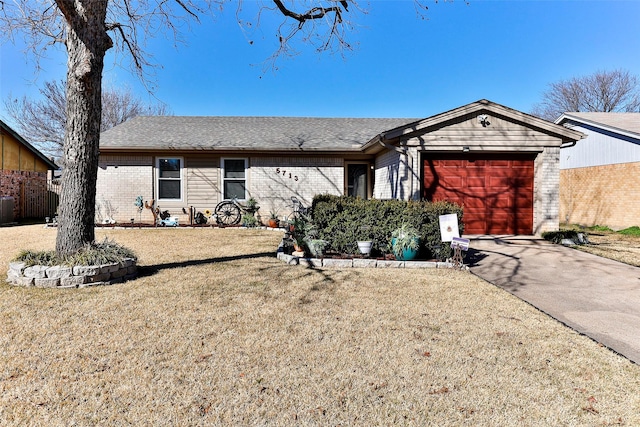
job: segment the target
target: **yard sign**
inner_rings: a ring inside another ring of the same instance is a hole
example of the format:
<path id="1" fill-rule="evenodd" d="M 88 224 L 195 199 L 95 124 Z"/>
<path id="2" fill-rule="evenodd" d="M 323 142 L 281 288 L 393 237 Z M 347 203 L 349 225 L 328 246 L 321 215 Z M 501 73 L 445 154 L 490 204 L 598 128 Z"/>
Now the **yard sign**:
<path id="1" fill-rule="evenodd" d="M 457 214 L 448 214 L 439 216 L 439 222 L 441 234 L 441 238 L 442 242 L 451 242 L 454 237 L 458 238 L 460 237 L 459 233 L 458 222 Z"/>

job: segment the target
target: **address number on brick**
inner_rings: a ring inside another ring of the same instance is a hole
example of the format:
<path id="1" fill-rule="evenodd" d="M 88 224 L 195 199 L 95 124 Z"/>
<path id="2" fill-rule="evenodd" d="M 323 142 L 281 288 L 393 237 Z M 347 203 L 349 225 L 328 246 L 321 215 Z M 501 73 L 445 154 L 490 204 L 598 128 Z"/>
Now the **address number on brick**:
<path id="1" fill-rule="evenodd" d="M 278 168 L 275 169 L 275 172 L 279 175 L 281 175 L 286 178 L 287 176 L 289 179 L 293 179 L 294 181 L 298 181 L 299 179 L 297 175 L 294 175 L 290 172 L 288 172 L 284 169 L 282 169 L 278 167 Z"/>

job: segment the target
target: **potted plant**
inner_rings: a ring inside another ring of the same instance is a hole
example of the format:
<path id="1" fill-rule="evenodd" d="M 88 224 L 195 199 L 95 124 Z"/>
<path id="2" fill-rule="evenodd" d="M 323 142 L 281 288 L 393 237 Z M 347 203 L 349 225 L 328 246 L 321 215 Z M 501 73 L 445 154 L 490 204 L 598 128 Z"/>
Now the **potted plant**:
<path id="1" fill-rule="evenodd" d="M 270 210 L 270 215 L 268 221 L 267 220 L 267 225 L 272 228 L 279 228 L 278 211 L 276 211 L 272 210 L 271 212 Z"/>
<path id="2" fill-rule="evenodd" d="M 315 238 L 317 234 L 315 227 L 308 217 L 301 214 L 293 219 L 289 232 L 296 252 L 304 252 L 308 240 Z"/>
<path id="3" fill-rule="evenodd" d="M 365 225 L 360 228 L 362 233 L 356 243 L 361 254 L 368 256 L 370 255 L 373 246 L 373 242 L 370 237 L 369 231 L 371 227 L 369 225 Z"/>
<path id="4" fill-rule="evenodd" d="M 416 227 L 406 223 L 404 223 L 399 227 L 393 231 L 392 235 L 391 244 L 392 251 L 396 259 L 406 261 L 416 259 L 420 245 L 420 235 Z"/>
<path id="5" fill-rule="evenodd" d="M 260 209 L 255 198 L 251 197 L 247 201 L 245 208 L 246 212 L 252 215 L 253 215 Z"/>

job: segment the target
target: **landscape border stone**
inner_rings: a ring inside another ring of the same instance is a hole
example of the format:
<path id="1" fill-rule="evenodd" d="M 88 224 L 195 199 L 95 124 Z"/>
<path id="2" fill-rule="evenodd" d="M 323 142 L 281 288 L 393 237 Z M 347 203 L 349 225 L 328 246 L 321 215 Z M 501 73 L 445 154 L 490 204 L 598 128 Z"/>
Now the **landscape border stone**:
<path id="1" fill-rule="evenodd" d="M 452 268 L 453 264 L 449 262 L 419 261 L 408 261 L 386 260 L 381 260 L 369 258 L 347 258 L 343 259 L 327 258 L 313 258 L 299 257 L 287 254 L 279 250 L 276 255 L 278 259 L 290 265 L 303 265 L 309 267 L 346 268 L 440 268 Z"/>
<path id="2" fill-rule="evenodd" d="M 9 264 L 9 269 L 7 273 L 7 282 L 17 286 L 47 288 L 82 288 L 92 286 L 102 286 L 125 282 L 137 278 L 137 268 L 136 259 L 126 258 L 122 262 L 101 265 L 83 266 L 45 266 L 39 265 L 27 267 L 24 262 L 13 262 Z"/>

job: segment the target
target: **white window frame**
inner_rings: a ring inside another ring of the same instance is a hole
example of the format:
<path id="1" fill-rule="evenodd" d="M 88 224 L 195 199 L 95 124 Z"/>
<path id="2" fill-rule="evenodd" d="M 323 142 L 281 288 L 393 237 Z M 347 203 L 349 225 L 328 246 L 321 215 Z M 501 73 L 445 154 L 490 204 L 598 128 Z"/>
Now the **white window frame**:
<path id="1" fill-rule="evenodd" d="M 243 197 L 238 197 L 237 200 L 242 201 L 246 201 L 247 199 L 249 183 L 249 159 L 241 157 L 224 157 L 220 159 L 221 183 L 220 189 L 221 195 L 221 200 L 232 200 L 224 197 L 225 183 L 226 180 L 225 175 L 225 162 L 228 160 L 240 160 L 244 161 L 244 168 L 245 172 L 244 176 L 245 188 L 245 193 Z M 239 180 L 236 178 L 229 178 L 230 181 L 235 180 Z"/>
<path id="2" fill-rule="evenodd" d="M 184 158 L 180 156 L 160 156 L 156 158 L 155 166 L 156 168 L 155 180 L 157 199 L 158 201 L 171 202 L 182 202 L 184 199 L 184 171 L 185 167 Z M 160 161 L 164 159 L 176 159 L 180 161 L 180 178 L 160 178 Z M 160 180 L 180 180 L 180 199 L 168 198 L 160 198 Z"/>

